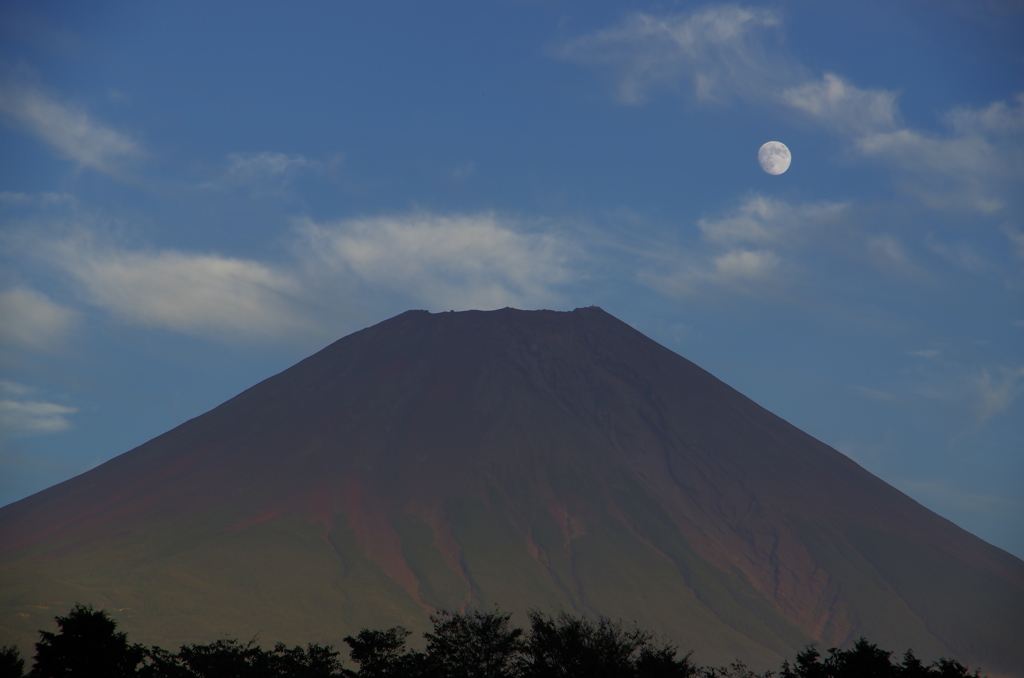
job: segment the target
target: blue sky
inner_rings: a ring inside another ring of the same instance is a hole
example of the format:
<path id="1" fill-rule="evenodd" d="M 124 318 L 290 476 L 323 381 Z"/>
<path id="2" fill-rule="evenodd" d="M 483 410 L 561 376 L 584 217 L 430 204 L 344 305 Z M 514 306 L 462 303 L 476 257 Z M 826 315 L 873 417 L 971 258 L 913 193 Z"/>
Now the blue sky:
<path id="1" fill-rule="evenodd" d="M 1024 11 L 1020 2 L 793 2 L 740 4 L 552 2 L 326 3 L 3 3 L 0 16 L 0 504 L 9 503 L 86 470 L 196 416 L 338 338 L 409 309 L 572 308 L 597 304 L 837 449 L 927 506 L 998 546 L 1024 557 Z M 784 142 L 794 154 L 789 172 L 771 177 L 757 166 L 757 149 L 769 139 Z"/>

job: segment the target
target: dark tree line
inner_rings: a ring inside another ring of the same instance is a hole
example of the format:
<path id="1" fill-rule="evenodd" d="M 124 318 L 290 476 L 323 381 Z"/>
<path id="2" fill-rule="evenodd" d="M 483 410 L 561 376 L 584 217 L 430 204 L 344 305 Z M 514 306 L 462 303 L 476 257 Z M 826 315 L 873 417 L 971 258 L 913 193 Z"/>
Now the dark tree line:
<path id="1" fill-rule="evenodd" d="M 942 659 L 927 667 L 908 650 L 900 663 L 894 663 L 889 653 L 861 638 L 848 650 L 831 648 L 824 657 L 811 645 L 796 656 L 794 664 L 785 661 L 778 673 L 756 674 L 740 663 L 720 668 L 699 667 L 690 662 L 691 653 L 679 658 L 677 646 L 657 641 L 651 633 L 602 618 L 596 622 L 563 613 L 553 617 L 532 611 L 528 633 L 510 624 L 510 614 L 476 612 L 469 614 L 443 612 L 431 617 L 433 631 L 423 635 L 427 643 L 423 652 L 406 647 L 410 632 L 400 626 L 381 631 L 367 629 L 343 639 L 358 670 L 345 669 L 334 647 L 314 644 L 289 648 L 280 642 L 271 650 L 264 650 L 253 641 L 220 640 L 206 645 L 183 645 L 175 654 L 162 648 L 131 644 L 107 613 L 77 604 L 66 617 L 56 617 L 59 633 L 41 631 L 29 678 L 404 678 L 773 678 L 979 678 L 956 660 Z M 15 647 L 0 647 L 0 678 L 23 678 L 26 664 Z"/>

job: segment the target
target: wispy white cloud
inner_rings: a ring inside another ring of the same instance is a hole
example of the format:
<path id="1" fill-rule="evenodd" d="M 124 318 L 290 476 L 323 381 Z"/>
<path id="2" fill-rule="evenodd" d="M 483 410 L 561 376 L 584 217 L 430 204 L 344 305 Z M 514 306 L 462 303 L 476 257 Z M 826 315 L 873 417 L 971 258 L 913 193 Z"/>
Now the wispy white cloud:
<path id="1" fill-rule="evenodd" d="M 78 313 L 54 302 L 44 294 L 24 286 L 0 291 L 0 343 L 35 350 L 51 350 L 59 346 L 73 330 Z"/>
<path id="2" fill-rule="evenodd" d="M 1010 104 L 1002 101 L 994 102 L 981 109 L 957 108 L 942 116 L 950 131 L 945 134 L 929 134 L 901 124 L 897 102 L 898 92 L 876 89 L 860 89 L 834 73 L 826 73 L 820 81 L 812 81 L 783 90 L 779 99 L 787 106 L 800 111 L 816 122 L 846 137 L 861 156 L 884 164 L 897 173 L 904 187 L 928 206 L 937 209 L 962 208 L 990 214 L 1003 208 L 1010 189 L 1024 177 L 1024 151 L 1021 143 L 1024 130 L 1024 95 L 1017 95 Z"/>
<path id="3" fill-rule="evenodd" d="M 305 168 L 318 167 L 320 163 L 309 159 L 301 155 L 289 155 L 278 152 L 261 152 L 259 153 L 232 153 L 227 156 L 227 169 L 221 177 L 203 186 L 209 188 L 256 187 L 271 185 L 278 187 L 287 183 L 298 170 Z"/>
<path id="4" fill-rule="evenodd" d="M 1004 224 L 1003 231 L 1015 253 L 1018 258 L 1024 259 L 1024 233 Z"/>
<path id="5" fill-rule="evenodd" d="M 20 192 L 2 191 L 0 194 L 0 204 L 14 206 L 48 206 L 52 205 L 73 206 L 77 203 L 77 199 L 72 195 L 64 193 L 47 192 L 37 193 L 26 193 Z"/>
<path id="6" fill-rule="evenodd" d="M 129 136 L 94 120 L 84 108 L 57 100 L 27 78 L 25 74 L 3 66 L 0 70 L 0 113 L 9 120 L 24 127 L 66 157 L 80 164 L 108 173 L 115 173 L 121 160 L 142 155 L 141 146 Z"/>
<path id="7" fill-rule="evenodd" d="M 565 44 L 560 51 L 561 58 L 589 65 L 605 65 L 613 68 L 617 78 L 617 98 L 628 104 L 641 103 L 654 88 L 677 89 L 681 81 L 690 79 L 695 97 L 702 100 L 712 100 L 763 89 L 775 81 L 788 68 L 762 46 L 767 33 L 780 25 L 779 17 L 771 10 L 741 7 L 734 5 L 715 5 L 691 12 L 658 16 L 638 12 L 628 17 L 618 26 L 577 38 Z"/>
<path id="8" fill-rule="evenodd" d="M 968 242 L 949 243 L 943 242 L 934 237 L 929 237 L 926 242 L 929 250 L 940 259 L 963 271 L 980 276 L 997 277 L 1002 274 L 1000 267 L 989 259 Z"/>
<path id="9" fill-rule="evenodd" d="M 727 245 L 739 243 L 776 243 L 796 235 L 803 229 L 821 226 L 834 221 L 847 212 L 849 207 L 848 203 L 820 202 L 794 205 L 782 200 L 755 194 L 744 199 L 735 210 L 717 219 L 701 218 L 697 223 L 705 239 L 710 242 Z"/>
<path id="10" fill-rule="evenodd" d="M 117 103 L 125 103 L 130 102 L 131 98 L 125 93 L 115 88 L 108 88 L 107 93 L 107 99 L 112 102 Z"/>
<path id="11" fill-rule="evenodd" d="M 71 425 L 67 417 L 77 412 L 77 408 L 47 402 L 29 401 L 19 401 L 8 399 L 0 399 L 0 429 L 7 435 L 35 435 L 59 432 L 68 429 Z"/>
<path id="12" fill-rule="evenodd" d="M 883 233 L 865 237 L 865 250 L 871 263 L 877 268 L 883 271 L 910 278 L 922 278 L 925 274 L 924 269 L 910 258 L 900 240 L 891 234 Z"/>
<path id="13" fill-rule="evenodd" d="M 782 90 L 781 99 L 788 106 L 803 112 L 819 122 L 843 132 L 856 134 L 873 133 L 895 129 L 899 112 L 895 103 L 899 93 L 883 90 L 868 90 L 857 88 L 834 73 L 826 73 L 820 81 L 812 81 Z"/>
<path id="14" fill-rule="evenodd" d="M 988 420 L 1009 410 L 1024 390 L 1024 367 L 989 366 L 985 367 L 969 366 L 953 362 L 928 360 L 926 365 L 922 364 L 912 373 L 905 386 L 908 392 L 922 398 L 947 402 L 956 408 L 970 426 L 985 424 Z M 910 352 L 913 357 L 932 358 L 939 355 L 937 351 L 926 350 Z"/>
<path id="15" fill-rule="evenodd" d="M 968 136 L 986 132 L 1001 134 L 1024 132 L 1024 93 L 1016 94 L 1010 103 L 1003 101 L 993 102 L 983 109 L 955 108 L 946 115 L 946 120 L 958 134 Z"/>
<path id="16" fill-rule="evenodd" d="M 303 239 L 298 249 L 313 276 L 342 275 L 415 298 L 435 308 L 495 308 L 507 305 L 531 307 L 557 299 L 557 286 L 574 279 L 575 273 L 571 261 L 576 252 L 566 241 L 550 233 L 531 232 L 515 222 L 489 214 L 465 215 L 442 215 L 423 212 L 413 214 L 345 220 L 322 224 L 306 218 L 295 223 Z"/>
<path id="17" fill-rule="evenodd" d="M 887 456 L 896 445 L 896 438 L 891 430 L 886 430 L 881 439 L 873 442 L 868 442 L 848 440 L 840 441 L 835 444 L 835 448 L 846 456 L 867 468 L 875 467 L 881 458 Z M 858 387 L 861 392 L 870 397 L 881 400 L 890 400 L 895 399 L 890 394 L 880 391 Z"/>
<path id="18" fill-rule="evenodd" d="M 847 214 L 850 206 L 846 203 L 824 202 L 795 204 L 755 194 L 742 199 L 737 207 L 720 216 L 700 218 L 697 225 L 702 235 L 702 243 L 688 250 L 670 255 L 662 251 L 652 256 L 653 267 L 640 272 L 639 279 L 643 283 L 672 297 L 694 297 L 724 289 L 761 297 L 784 282 L 783 272 L 793 267 L 787 265 L 786 254 L 794 252 L 826 232 L 826 227 L 835 224 Z"/>
<path id="19" fill-rule="evenodd" d="M 999 149 L 983 137 L 931 137 L 913 129 L 899 129 L 893 131 L 867 134 L 854 141 L 856 148 L 865 156 L 883 161 L 893 168 L 910 174 L 908 189 L 930 207 L 938 209 L 963 206 L 984 213 L 994 213 L 1004 207 L 1004 201 L 986 185 L 985 179 L 998 175 L 1000 169 L 1006 169 Z"/>
<path id="20" fill-rule="evenodd" d="M 890 392 L 861 386 L 854 386 L 855 390 L 871 399 L 883 401 L 893 401 L 897 398 Z M 847 456 L 851 456 L 849 453 Z"/>
<path id="21" fill-rule="evenodd" d="M 979 109 L 958 107 L 941 117 L 948 127 L 947 133 L 930 133 L 904 125 L 901 119 L 897 91 L 860 87 L 835 72 L 809 78 L 807 68 L 786 54 L 780 43 L 782 21 L 772 10 L 716 4 L 696 11 L 661 15 L 635 13 L 616 26 L 568 42 L 561 50 L 562 58 L 611 69 L 617 82 L 617 99 L 628 104 L 640 104 L 657 88 L 675 90 L 690 83 L 698 100 L 718 100 L 736 97 L 761 105 L 774 107 L 789 118 L 794 111 L 843 138 L 855 155 L 890 168 L 899 186 L 931 209 L 961 209 L 989 214 L 1003 209 L 1024 178 L 1024 94 L 1018 94 L 1009 101 L 995 101 Z"/>
<path id="22" fill-rule="evenodd" d="M 976 376 L 972 380 L 977 397 L 976 411 L 979 421 L 984 422 L 992 417 L 1005 411 L 1020 394 L 1021 390 L 1021 382 L 1024 377 L 1024 368 L 1004 368 L 998 370 L 998 376 L 993 376 L 988 369 L 984 369 Z"/>
<path id="23" fill-rule="evenodd" d="M 734 250 L 713 259 L 715 270 L 722 281 L 742 280 L 747 281 L 758 281 L 769 277 L 779 264 L 780 258 L 771 251 L 761 250 Z"/>
<path id="24" fill-rule="evenodd" d="M 107 311 L 123 322 L 202 336 L 241 336 L 253 339 L 273 339 L 309 329 L 311 322 L 296 310 L 295 298 L 301 295 L 301 285 L 292 275 L 260 262 L 211 254 L 199 254 L 168 250 L 152 252 L 99 244 L 91 234 L 81 233 L 76 236 L 46 243 L 42 254 L 50 263 L 71 276 L 86 301 Z"/>
<path id="25" fill-rule="evenodd" d="M 475 162 L 470 161 L 457 167 L 452 172 L 452 179 L 456 181 L 462 181 L 467 179 L 476 174 Z"/>
<path id="26" fill-rule="evenodd" d="M 902 125 L 898 105 L 898 92 L 879 89 L 861 89 L 834 73 L 826 73 L 822 78 L 784 89 L 779 98 L 784 105 L 801 112 L 815 122 L 847 138 L 853 149 L 863 157 L 883 164 L 893 170 L 904 188 L 928 206 L 937 209 L 962 208 L 983 213 L 993 213 L 1003 208 L 1010 193 L 1024 176 L 1024 94 L 1015 96 L 1011 102 L 996 101 L 981 109 L 957 108 L 941 116 L 949 131 L 944 134 L 927 133 Z"/>
<path id="27" fill-rule="evenodd" d="M 272 152 L 262 152 L 253 154 L 235 153 L 228 154 L 229 167 L 227 175 L 243 178 L 266 175 L 281 175 L 302 167 L 307 167 L 312 163 L 302 155 L 290 156 L 284 153 Z"/>
<path id="28" fill-rule="evenodd" d="M 0 393 L 7 395 L 20 396 L 29 393 L 33 390 L 31 387 L 15 382 L 7 380 L 0 380 Z"/>
<path id="29" fill-rule="evenodd" d="M 83 228 L 48 238 L 34 233 L 22 234 L 24 248 L 71 279 L 78 297 L 124 323 L 216 339 L 265 341 L 298 340 L 334 331 L 347 313 L 358 312 L 361 298 L 390 298 L 435 309 L 495 308 L 504 306 L 535 307 L 558 302 L 559 289 L 580 277 L 578 264 L 582 251 L 553 233 L 519 221 L 490 214 L 462 215 L 419 212 L 321 223 L 307 218 L 297 219 L 285 259 L 276 263 L 206 253 L 124 247 L 111 238 Z"/>
<path id="30" fill-rule="evenodd" d="M 909 261 L 903 250 L 902 246 L 896 238 L 888 234 L 880 234 L 880 235 L 868 237 L 866 243 L 867 250 L 879 266 L 887 268 L 905 269 Z"/>
<path id="31" fill-rule="evenodd" d="M 777 254 L 769 250 L 734 249 L 721 254 L 678 253 L 670 264 L 641 270 L 637 275 L 639 282 L 670 297 L 681 298 L 693 298 L 715 294 L 724 289 L 742 294 L 760 296 L 778 285 L 777 274 L 784 262 Z"/>

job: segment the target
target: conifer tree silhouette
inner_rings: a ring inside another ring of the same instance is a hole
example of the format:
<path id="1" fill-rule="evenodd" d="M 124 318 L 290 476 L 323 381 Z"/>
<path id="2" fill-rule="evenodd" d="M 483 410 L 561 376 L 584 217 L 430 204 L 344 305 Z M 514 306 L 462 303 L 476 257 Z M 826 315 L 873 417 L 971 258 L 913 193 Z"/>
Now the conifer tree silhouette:
<path id="1" fill-rule="evenodd" d="M 24 674 L 24 668 L 25 662 L 20 656 L 19 649 L 15 646 L 3 646 L 0 650 L 0 678 L 22 678 Z"/>

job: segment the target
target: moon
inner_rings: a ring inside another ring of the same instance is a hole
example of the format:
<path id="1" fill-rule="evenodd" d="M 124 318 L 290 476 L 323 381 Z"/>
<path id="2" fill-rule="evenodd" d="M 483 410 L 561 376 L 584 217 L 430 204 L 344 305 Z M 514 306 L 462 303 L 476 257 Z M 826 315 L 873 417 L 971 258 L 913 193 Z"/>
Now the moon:
<path id="1" fill-rule="evenodd" d="M 790 166 L 792 158 L 791 153 L 786 145 L 777 141 L 770 141 L 763 144 L 760 148 L 758 154 L 758 160 L 761 167 L 765 172 L 771 175 L 780 175 L 785 172 Z"/>

